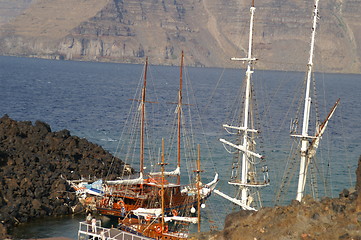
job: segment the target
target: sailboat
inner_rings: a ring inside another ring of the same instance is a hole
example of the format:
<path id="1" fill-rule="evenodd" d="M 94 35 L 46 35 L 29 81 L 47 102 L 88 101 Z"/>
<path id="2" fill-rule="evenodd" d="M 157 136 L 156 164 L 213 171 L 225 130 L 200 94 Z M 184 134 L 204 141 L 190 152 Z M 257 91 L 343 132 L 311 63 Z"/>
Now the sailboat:
<path id="1" fill-rule="evenodd" d="M 316 121 L 314 134 L 310 134 L 309 130 L 311 118 L 311 108 L 315 101 L 311 96 L 312 91 L 315 87 L 311 88 L 312 82 L 311 83 L 314 63 L 315 37 L 316 36 L 317 22 L 319 18 L 319 0 L 315 0 L 314 3 L 312 27 L 311 39 L 309 56 L 305 81 L 304 98 L 300 101 L 304 100 L 303 109 L 302 128 L 301 133 L 297 133 L 299 120 L 301 117 L 297 116 L 292 122 L 291 133 L 291 137 L 296 138 L 294 143 L 298 146 L 301 146 L 300 149 L 295 148 L 295 153 L 290 155 L 292 158 L 299 153 L 300 161 L 298 179 L 296 201 L 300 201 L 304 198 L 307 177 L 309 174 L 311 178 L 310 181 L 312 189 L 312 196 L 317 199 L 318 195 L 317 190 L 317 181 L 314 169 L 316 152 L 319 146 L 320 141 L 325 131 L 329 121 L 334 113 L 341 99 L 337 100 L 327 115 L 326 119 L 322 123 L 316 115 L 315 120 Z M 284 193 L 287 181 L 284 179 L 291 179 L 288 176 L 291 170 L 286 170 L 281 187 L 276 196 L 276 202 L 280 201 L 281 197 Z M 301 110 L 297 112 L 301 114 Z M 315 111 L 317 115 L 317 109 Z"/>
<path id="2" fill-rule="evenodd" d="M 167 216 L 165 209 L 165 185 L 161 183 L 161 188 L 160 192 L 161 198 L 161 208 L 154 208 L 138 209 L 133 212 L 136 216 L 136 219 L 128 216 L 122 219 L 119 219 L 119 223 L 118 228 L 123 231 L 135 234 L 142 237 L 148 237 L 154 239 L 164 239 L 175 240 L 188 239 L 188 231 L 187 226 L 191 223 L 195 224 L 198 223 L 198 231 L 200 231 L 200 218 L 201 198 L 200 189 L 201 191 L 200 166 L 200 149 L 198 144 L 198 155 L 196 175 L 197 195 L 197 206 L 198 210 L 197 217 L 192 217 L 189 211 L 186 216 Z M 162 139 L 162 150 L 161 161 L 159 164 L 161 167 L 161 176 L 164 181 L 165 166 L 168 164 L 164 162 L 164 139 Z M 175 224 L 181 221 L 181 224 Z"/>
<path id="3" fill-rule="evenodd" d="M 252 4 L 250 8 L 250 22 L 249 31 L 248 54 L 246 58 L 230 58 L 234 61 L 242 61 L 247 63 L 247 67 L 246 72 L 243 96 L 244 96 L 244 102 L 243 107 L 238 115 L 235 124 L 224 124 L 223 126 L 227 132 L 235 136 L 234 143 L 225 139 L 219 139 L 223 144 L 230 147 L 234 150 L 233 154 L 235 155 L 234 161 L 232 164 L 232 172 L 231 179 L 228 183 L 236 188 L 235 192 L 235 196 L 232 197 L 216 189 L 215 188 L 214 192 L 235 204 L 240 206 L 243 210 L 256 210 L 262 206 L 262 203 L 259 190 L 261 188 L 269 185 L 268 167 L 265 163 L 264 156 L 256 152 L 256 141 L 260 130 L 255 129 L 255 123 L 253 109 L 254 108 L 253 97 L 254 90 L 251 82 L 254 71 L 254 64 L 257 60 L 253 55 L 252 49 L 253 43 L 253 30 L 255 9 L 254 0 L 252 0 Z"/>
<path id="4" fill-rule="evenodd" d="M 194 184 L 188 185 L 180 185 L 181 151 L 181 128 L 182 104 L 182 75 L 184 55 L 182 51 L 180 74 L 180 85 L 178 94 L 177 113 L 178 117 L 177 136 L 177 166 L 175 170 L 161 173 L 165 176 L 177 176 L 177 183 L 171 183 L 165 178 L 160 177 L 161 172 L 154 172 L 146 173 L 144 165 L 145 153 L 145 145 L 144 141 L 145 129 L 145 104 L 148 102 L 146 98 L 147 74 L 148 61 L 146 60 L 143 77 L 143 85 L 141 93 L 141 100 L 135 100 L 139 102 L 140 118 L 140 162 L 139 177 L 134 179 L 125 179 L 105 181 L 105 188 L 103 196 L 97 201 L 96 208 L 100 214 L 109 216 L 124 217 L 129 213 L 133 213 L 138 209 L 151 209 L 160 208 L 161 202 L 164 202 L 165 212 L 175 216 L 179 215 L 183 212 L 193 207 L 197 201 L 197 189 Z M 208 198 L 218 181 L 218 174 L 216 174 L 213 181 L 203 186 L 200 192 L 201 200 L 204 201 Z M 161 192 L 164 192 L 165 198 L 161 201 Z M 163 185 L 164 191 L 162 189 Z"/>

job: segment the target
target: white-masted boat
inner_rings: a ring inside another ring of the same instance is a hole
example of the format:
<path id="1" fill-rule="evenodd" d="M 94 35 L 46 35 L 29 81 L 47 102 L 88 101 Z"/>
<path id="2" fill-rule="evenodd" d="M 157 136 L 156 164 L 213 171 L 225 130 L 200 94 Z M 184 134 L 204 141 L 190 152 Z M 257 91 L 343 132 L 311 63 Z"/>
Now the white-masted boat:
<path id="1" fill-rule="evenodd" d="M 289 161 L 292 159 L 300 159 L 296 200 L 301 201 L 304 196 L 306 185 L 310 186 L 310 192 L 315 199 L 318 199 L 317 174 L 317 163 L 315 159 L 317 149 L 330 119 L 334 113 L 339 103 L 340 99 L 338 99 L 329 112 L 324 121 L 319 120 L 316 95 L 316 86 L 313 75 L 315 44 L 315 39 L 319 16 L 319 0 L 315 0 L 314 3 L 312 28 L 309 57 L 307 65 L 307 70 L 304 83 L 304 96 L 301 100 L 303 104 L 300 102 L 297 116 L 292 120 L 291 127 L 291 135 L 294 139 L 288 163 L 287 163 L 280 189 L 279 190 L 276 195 L 276 202 L 281 202 L 284 197 L 286 189 L 292 176 L 289 175 L 294 171 L 290 169 L 295 165 Z M 315 122 L 314 126 L 310 126 L 311 118 L 311 113 L 315 114 L 312 118 Z M 310 133 L 309 129 L 312 127 L 315 129 L 314 133 Z M 303 112 L 300 110 L 303 105 Z M 299 123 L 303 124 L 299 128 Z M 302 129 L 299 134 L 298 129 Z M 306 179 L 308 175 L 310 179 Z M 310 184 L 306 184 L 308 180 Z"/>
<path id="2" fill-rule="evenodd" d="M 223 126 L 227 132 L 234 136 L 232 142 L 225 139 L 219 139 L 225 145 L 226 149 L 230 147 L 234 150 L 229 150 L 234 156 L 232 164 L 231 180 L 227 183 L 235 187 L 235 192 L 234 196 L 230 196 L 218 190 L 214 190 L 214 192 L 235 204 L 246 210 L 256 210 L 262 206 L 261 196 L 259 192 L 261 188 L 269 185 L 268 167 L 265 162 L 264 156 L 256 152 L 256 146 L 259 130 L 255 129 L 254 98 L 254 90 L 252 82 L 252 75 L 254 71 L 254 65 L 257 60 L 253 55 L 253 35 L 255 8 L 253 0 L 250 9 L 249 41 L 248 42 L 248 55 L 244 58 L 230 58 L 234 61 L 242 61 L 247 63 L 246 75 L 244 80 L 242 96 L 243 96 L 241 109 L 232 124 L 224 124 Z"/>

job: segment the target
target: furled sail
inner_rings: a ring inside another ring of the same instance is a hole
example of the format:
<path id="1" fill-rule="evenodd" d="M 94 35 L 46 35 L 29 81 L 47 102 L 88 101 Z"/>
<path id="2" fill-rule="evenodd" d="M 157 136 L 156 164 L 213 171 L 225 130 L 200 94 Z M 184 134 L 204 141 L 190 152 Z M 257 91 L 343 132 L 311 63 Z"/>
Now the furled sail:
<path id="1" fill-rule="evenodd" d="M 176 176 L 180 175 L 180 167 L 178 167 L 174 170 L 169 172 L 165 172 L 163 173 L 165 177 L 166 176 Z M 162 175 L 162 173 L 160 172 L 154 172 L 149 174 L 152 176 L 158 175 Z"/>
<path id="2" fill-rule="evenodd" d="M 145 216 L 157 217 L 161 215 L 162 211 L 162 209 L 160 208 L 139 208 L 132 211 L 136 216 L 140 216 L 147 217 Z"/>
<path id="3" fill-rule="evenodd" d="M 198 223 L 198 218 L 196 217 L 187 217 L 177 216 L 173 216 L 171 217 L 166 217 L 164 218 L 165 222 L 172 221 L 178 221 L 187 222 L 195 224 Z"/>
<path id="4" fill-rule="evenodd" d="M 316 153 L 316 151 L 319 145 L 320 140 L 322 137 L 323 133 L 324 133 L 330 119 L 334 113 L 339 103 L 340 99 L 338 99 L 335 104 L 330 111 L 327 117 L 323 123 L 318 127 L 316 137 L 311 143 L 307 150 L 308 156 L 309 159 L 313 157 Z"/>
<path id="5" fill-rule="evenodd" d="M 206 188 L 207 187 L 211 190 L 213 190 L 216 186 L 219 180 L 218 175 L 218 173 L 216 173 L 214 179 L 210 182 L 206 184 Z"/>
<path id="6" fill-rule="evenodd" d="M 127 185 L 142 184 L 144 180 L 143 178 L 143 174 L 141 172 L 139 178 L 133 179 L 126 179 L 116 180 L 112 180 L 106 181 L 106 184 L 111 185 L 119 184 L 120 185 Z"/>

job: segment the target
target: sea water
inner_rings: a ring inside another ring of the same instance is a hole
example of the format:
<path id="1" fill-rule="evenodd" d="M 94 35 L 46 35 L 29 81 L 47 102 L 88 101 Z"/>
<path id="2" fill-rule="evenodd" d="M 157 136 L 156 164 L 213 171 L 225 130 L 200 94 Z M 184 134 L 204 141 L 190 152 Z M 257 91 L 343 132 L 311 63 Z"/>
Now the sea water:
<path id="1" fill-rule="evenodd" d="M 128 100 L 136 98 L 134 94 L 141 80 L 144 66 L 126 64 L 58 61 L 12 57 L 0 57 L 0 115 L 8 114 L 12 118 L 19 121 L 33 121 L 40 120 L 49 124 L 54 132 L 67 128 L 72 134 L 100 145 L 111 153 L 115 153 L 123 127 L 127 119 L 128 112 L 132 102 Z M 330 122 L 318 153 L 318 159 L 323 159 L 331 167 L 328 183 L 332 191 L 330 196 L 337 197 L 341 189 L 354 187 L 356 166 L 360 153 L 361 103 L 361 75 L 351 74 L 324 74 L 316 73 L 318 108 L 322 119 L 326 116 L 328 111 L 337 99 L 341 97 L 341 103 Z M 203 182 L 210 182 L 217 171 L 220 175 L 220 181 L 217 188 L 227 193 L 231 193 L 228 184 L 232 156 L 226 151 L 218 139 L 227 136 L 221 125 L 226 122 L 234 105 L 234 99 L 238 95 L 244 74 L 244 70 L 211 68 L 187 68 L 184 77 L 189 79 L 184 88 L 192 93 L 193 98 L 187 100 L 202 123 L 194 125 L 194 133 L 202 144 L 202 167 L 205 171 L 202 175 Z M 264 206 L 272 206 L 290 148 L 289 126 L 295 109 L 289 109 L 294 98 L 300 92 L 305 73 L 295 72 L 267 71 L 256 71 L 253 79 L 258 103 L 259 119 L 263 126 L 262 131 L 264 138 L 262 153 L 266 156 L 271 182 L 271 186 L 263 191 Z M 150 65 L 148 78 L 152 80 L 147 84 L 150 91 L 157 89 L 157 95 L 148 101 L 158 102 L 157 109 L 167 108 L 164 115 L 152 115 L 156 118 L 158 136 L 162 135 L 161 120 L 174 113 L 174 105 L 168 103 L 177 101 L 177 94 L 179 82 L 179 67 L 154 66 Z M 78 222 L 84 218 L 83 214 L 58 218 L 40 219 L 17 227 L 14 232 L 17 238 L 36 238 L 62 236 L 73 238 L 77 237 Z M 208 231 L 210 226 L 222 228 L 225 215 L 236 208 L 214 194 L 207 202 L 206 207 L 202 212 L 202 231 Z M 295 190 L 291 185 L 289 200 L 294 198 Z"/>

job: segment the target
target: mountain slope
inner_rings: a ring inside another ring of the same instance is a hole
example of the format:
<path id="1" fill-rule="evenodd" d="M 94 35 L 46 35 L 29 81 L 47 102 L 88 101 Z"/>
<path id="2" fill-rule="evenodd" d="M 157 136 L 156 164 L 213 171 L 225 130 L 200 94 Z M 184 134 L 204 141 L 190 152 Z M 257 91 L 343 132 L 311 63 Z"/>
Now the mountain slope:
<path id="1" fill-rule="evenodd" d="M 220 67 L 236 67 L 238 63 L 229 62 L 229 58 L 234 56 L 245 57 L 248 45 L 249 11 L 250 1 L 240 0 L 124 0 L 39 0 L 27 2 L 23 0 L 23 5 L 27 8 L 24 13 L 11 18 L 10 22 L 1 26 L 0 45 L 0 54 L 30 56 L 60 59 L 144 63 L 144 56 L 149 56 L 152 64 L 178 65 L 181 50 L 185 51 L 187 64 L 195 66 Z M 292 70 L 305 70 L 307 61 L 313 5 L 307 0 L 266 0 L 256 3 L 254 51 L 259 61 L 256 66 L 263 69 Z M 316 45 L 316 70 L 320 71 L 361 73 L 360 57 L 361 53 L 361 24 L 358 20 L 361 13 L 360 2 L 356 0 L 331 0 L 320 2 L 320 24 Z"/>

